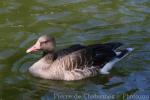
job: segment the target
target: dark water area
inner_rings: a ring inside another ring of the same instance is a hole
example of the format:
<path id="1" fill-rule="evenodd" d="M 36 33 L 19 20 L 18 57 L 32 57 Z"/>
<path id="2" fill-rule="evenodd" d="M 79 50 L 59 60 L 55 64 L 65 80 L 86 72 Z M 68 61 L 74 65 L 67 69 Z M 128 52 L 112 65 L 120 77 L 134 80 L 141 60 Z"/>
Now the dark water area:
<path id="1" fill-rule="evenodd" d="M 75 99 L 84 100 L 108 100 L 112 99 L 117 100 L 150 100 L 150 28 L 150 0 L 78 0 L 1 0 L 0 3 L 0 100 L 50 100 L 57 99 L 64 100 L 62 99 L 71 100 Z M 28 71 L 28 69 L 41 55 L 40 53 L 28 54 L 25 53 L 26 49 L 33 44 L 38 37 L 43 34 L 49 34 L 56 37 L 57 43 L 57 48 L 64 48 L 69 45 L 78 43 L 86 45 L 96 43 L 102 43 L 114 41 L 119 41 L 125 44 L 125 47 L 132 47 L 136 49 L 133 52 L 121 61 L 117 63 L 111 72 L 111 76 L 101 76 L 101 75 L 91 78 L 79 81 L 71 82 L 59 81 L 45 80 L 33 77 Z M 135 97 L 129 97 L 130 95 Z"/>

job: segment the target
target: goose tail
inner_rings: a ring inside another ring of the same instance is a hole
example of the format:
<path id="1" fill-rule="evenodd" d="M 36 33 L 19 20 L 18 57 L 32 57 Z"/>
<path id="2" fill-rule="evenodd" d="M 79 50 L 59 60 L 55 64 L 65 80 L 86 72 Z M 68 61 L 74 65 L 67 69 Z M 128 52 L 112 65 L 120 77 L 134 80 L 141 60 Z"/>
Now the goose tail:
<path id="1" fill-rule="evenodd" d="M 128 48 L 115 52 L 116 54 L 116 56 L 110 61 L 105 64 L 100 70 L 100 74 L 109 74 L 110 69 L 111 70 L 115 63 L 116 63 L 125 57 L 131 52 L 135 49 L 133 48 Z"/>

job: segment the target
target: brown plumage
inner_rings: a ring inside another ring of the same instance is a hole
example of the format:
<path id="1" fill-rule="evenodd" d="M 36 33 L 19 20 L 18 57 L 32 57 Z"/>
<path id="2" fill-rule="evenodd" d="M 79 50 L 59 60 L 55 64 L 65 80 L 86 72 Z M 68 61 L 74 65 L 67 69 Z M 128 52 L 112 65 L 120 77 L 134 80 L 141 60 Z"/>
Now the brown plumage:
<path id="1" fill-rule="evenodd" d="M 74 80 L 80 80 L 85 78 L 90 77 L 97 75 L 100 71 L 101 68 L 109 62 L 118 57 L 118 59 L 123 57 L 129 50 L 126 49 L 119 52 L 121 53 L 118 56 L 114 51 L 114 50 L 123 44 L 116 42 L 115 42 L 103 44 L 96 44 L 87 46 L 83 46 L 79 44 L 73 45 L 68 48 L 62 50 L 56 51 L 55 48 L 55 40 L 54 38 L 47 35 L 43 35 L 45 36 L 41 36 L 36 43 L 36 44 L 27 50 L 27 53 L 34 51 L 42 50 L 44 52 L 44 56 L 38 61 L 32 65 L 29 69 L 29 70 L 34 76 L 46 79 L 61 80 L 65 80 L 69 81 Z M 121 55 L 122 53 L 122 57 Z"/>

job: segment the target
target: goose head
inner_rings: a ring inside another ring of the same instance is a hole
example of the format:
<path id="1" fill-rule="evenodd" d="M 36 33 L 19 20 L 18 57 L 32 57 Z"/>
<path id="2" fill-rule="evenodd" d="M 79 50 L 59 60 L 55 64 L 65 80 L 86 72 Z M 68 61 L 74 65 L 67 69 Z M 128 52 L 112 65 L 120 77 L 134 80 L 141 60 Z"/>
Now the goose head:
<path id="1" fill-rule="evenodd" d="M 28 49 L 27 48 L 26 53 L 29 53 L 38 51 L 49 52 L 53 52 L 55 49 L 55 38 L 48 35 L 44 35 L 40 37 L 39 37 L 35 44 Z"/>

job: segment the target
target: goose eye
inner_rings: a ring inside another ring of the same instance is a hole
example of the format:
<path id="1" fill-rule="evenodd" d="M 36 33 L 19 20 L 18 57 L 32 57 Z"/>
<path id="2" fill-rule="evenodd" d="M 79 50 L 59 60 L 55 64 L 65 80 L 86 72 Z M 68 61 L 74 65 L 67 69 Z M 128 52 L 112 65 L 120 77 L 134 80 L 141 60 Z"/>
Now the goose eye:
<path id="1" fill-rule="evenodd" d="M 45 40 L 47 41 L 40 42 L 41 45 L 47 43 L 51 41 L 49 40 Z"/>

